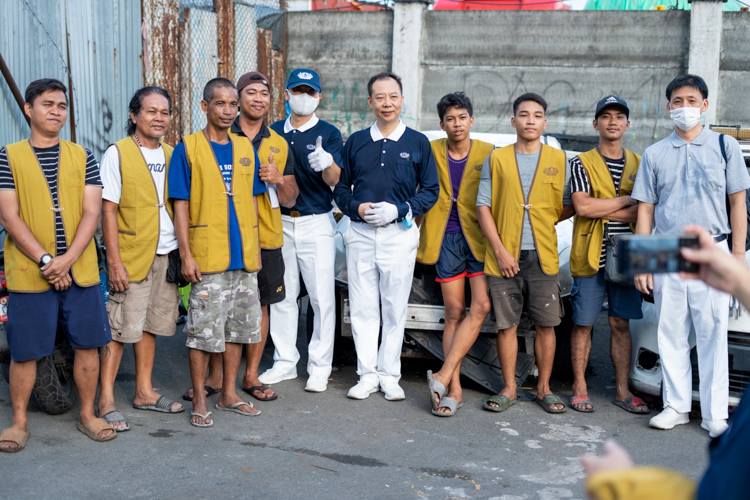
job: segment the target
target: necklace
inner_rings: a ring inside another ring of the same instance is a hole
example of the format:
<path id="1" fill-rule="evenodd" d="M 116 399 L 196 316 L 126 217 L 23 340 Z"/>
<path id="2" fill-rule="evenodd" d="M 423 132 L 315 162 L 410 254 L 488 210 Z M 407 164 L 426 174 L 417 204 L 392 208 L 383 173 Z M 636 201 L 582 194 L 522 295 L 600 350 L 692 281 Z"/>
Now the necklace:
<path id="1" fill-rule="evenodd" d="M 138 136 L 137 133 L 134 133 L 133 137 L 134 137 L 136 141 L 139 146 L 139 147 L 143 147 L 141 141 L 140 141 Z"/>

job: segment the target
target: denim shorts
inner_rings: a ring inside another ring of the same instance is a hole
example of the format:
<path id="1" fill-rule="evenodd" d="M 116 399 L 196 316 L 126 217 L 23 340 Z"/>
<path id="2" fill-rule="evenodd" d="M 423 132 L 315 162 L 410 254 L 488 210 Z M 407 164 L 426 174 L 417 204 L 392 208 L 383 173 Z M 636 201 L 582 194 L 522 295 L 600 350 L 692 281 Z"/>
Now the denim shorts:
<path id="1" fill-rule="evenodd" d="M 477 261 L 473 255 L 468 243 L 462 232 L 456 233 L 446 233 L 444 236 L 440 254 L 437 262 L 435 266 L 437 274 L 436 282 L 447 282 L 466 277 L 470 278 L 484 274 L 484 263 Z"/>
<path id="2" fill-rule="evenodd" d="M 595 276 L 575 278 L 571 291 L 571 298 L 573 313 L 573 322 L 580 326 L 589 326 L 595 323 L 600 313 L 606 294 L 608 298 L 609 310 L 609 316 L 625 319 L 642 319 L 643 315 L 641 307 L 642 299 L 641 293 L 633 286 L 626 286 L 608 282 L 604 279 L 604 269 L 601 269 Z"/>

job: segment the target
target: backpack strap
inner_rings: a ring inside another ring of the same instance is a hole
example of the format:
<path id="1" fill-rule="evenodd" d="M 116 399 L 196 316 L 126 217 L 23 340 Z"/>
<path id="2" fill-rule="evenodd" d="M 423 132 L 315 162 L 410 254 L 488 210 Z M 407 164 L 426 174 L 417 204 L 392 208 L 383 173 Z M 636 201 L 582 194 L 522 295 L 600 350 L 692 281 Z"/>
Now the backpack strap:
<path id="1" fill-rule="evenodd" d="M 725 141 L 725 134 L 719 134 L 719 141 L 721 153 L 725 163 L 728 163 L 726 152 Z"/>

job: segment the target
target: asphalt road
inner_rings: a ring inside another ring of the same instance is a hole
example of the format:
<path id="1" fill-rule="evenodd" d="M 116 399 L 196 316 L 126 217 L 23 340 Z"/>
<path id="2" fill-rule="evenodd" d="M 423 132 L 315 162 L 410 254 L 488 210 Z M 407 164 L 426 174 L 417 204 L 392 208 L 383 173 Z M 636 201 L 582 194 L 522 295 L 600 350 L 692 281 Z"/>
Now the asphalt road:
<path id="1" fill-rule="evenodd" d="M 132 409 L 134 370 L 132 351 L 127 348 L 114 391 L 119 408 L 133 428 L 107 443 L 95 443 L 76 430 L 77 408 L 62 416 L 49 416 L 32 404 L 29 427 L 32 434 L 25 450 L 18 454 L 0 454 L 0 498 L 147 498 L 307 498 L 410 499 L 477 498 L 500 500 L 585 499 L 584 475 L 577 457 L 587 452 L 600 452 L 605 438 L 615 438 L 631 452 L 636 463 L 666 466 L 693 477 L 700 477 L 708 462 L 708 434 L 700 428 L 700 417 L 671 431 L 649 430 L 646 417 L 632 415 L 610 404 L 615 395 L 605 312 L 597 324 L 591 363 L 595 373 L 589 379 L 590 396 L 597 412 L 548 415 L 535 403 L 520 403 L 500 415 L 482 410 L 481 403 L 489 394 L 467 380 L 464 396 L 467 405 L 453 418 L 432 417 L 425 378 L 426 369 L 439 369 L 438 361 L 406 360 L 402 366 L 405 401 L 389 402 L 378 392 L 363 402 L 346 399 L 347 390 L 357 382 L 356 367 L 352 363 L 337 364 L 325 394 L 305 393 L 305 364 L 299 364 L 300 378 L 275 385 L 279 400 L 258 404 L 263 414 L 255 418 L 214 411 L 215 427 L 206 430 L 190 426 L 188 412 L 172 415 Z M 189 385 L 187 351 L 180 328 L 175 336 L 158 342 L 154 386 L 165 395 L 177 399 Z M 10 423 L 12 413 L 8 385 L 0 381 L 0 424 Z M 567 400 L 571 385 L 553 380 L 553 390 Z M 261 368 L 271 365 L 272 351 L 267 349 Z"/>

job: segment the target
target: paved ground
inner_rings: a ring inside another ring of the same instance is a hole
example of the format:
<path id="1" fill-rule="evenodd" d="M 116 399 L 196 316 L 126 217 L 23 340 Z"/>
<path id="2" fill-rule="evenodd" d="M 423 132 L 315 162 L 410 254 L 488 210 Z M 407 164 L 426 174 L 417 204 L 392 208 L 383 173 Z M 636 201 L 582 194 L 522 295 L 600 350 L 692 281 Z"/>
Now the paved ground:
<path id="1" fill-rule="evenodd" d="M 442 419 L 431 415 L 424 375 L 427 369 L 440 367 L 437 361 L 411 360 L 404 362 L 402 383 L 408 399 L 390 403 L 378 392 L 365 401 L 348 400 L 345 393 L 356 381 L 355 365 L 338 365 L 325 394 L 306 394 L 303 377 L 274 386 L 281 398 L 275 402 L 259 403 L 263 415 L 253 418 L 214 411 L 216 425 L 209 430 L 191 427 L 187 413 L 171 415 L 135 410 L 131 408 L 134 374 L 132 351 L 127 349 L 116 387 L 116 400 L 133 428 L 110 443 L 95 443 L 76 430 L 77 410 L 61 416 L 50 416 L 33 407 L 30 414 L 31 437 L 25 451 L 16 455 L 0 454 L 0 498 L 54 497 L 140 498 L 144 497 L 305 498 L 415 499 L 478 498 L 501 500 L 585 499 L 582 469 L 576 459 L 585 452 L 599 452 L 605 438 L 615 437 L 632 453 L 637 463 L 667 466 L 697 478 L 707 465 L 708 434 L 699 427 L 700 419 L 666 433 L 649 429 L 646 418 L 625 413 L 610 403 L 614 395 L 605 312 L 599 319 L 592 358 L 595 375 L 590 378 L 590 395 L 597 409 L 592 415 L 570 411 L 562 415 L 547 415 L 536 403 L 520 403 L 502 415 L 481 410 L 481 400 L 489 395 L 470 383 L 464 393 L 467 404 L 454 418 Z M 176 399 L 188 387 L 188 356 L 180 330 L 176 336 L 159 342 L 155 386 L 166 395 Z M 11 421 L 8 385 L 0 381 L 0 424 Z M 557 382 L 552 387 L 561 395 L 570 395 L 570 385 Z M 271 352 L 267 352 L 262 365 L 269 366 Z"/>

